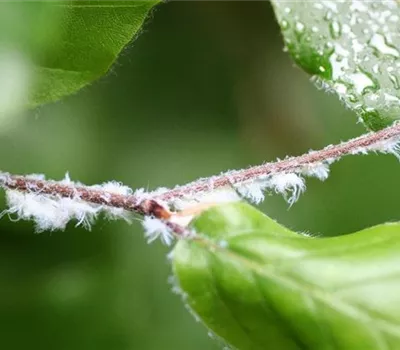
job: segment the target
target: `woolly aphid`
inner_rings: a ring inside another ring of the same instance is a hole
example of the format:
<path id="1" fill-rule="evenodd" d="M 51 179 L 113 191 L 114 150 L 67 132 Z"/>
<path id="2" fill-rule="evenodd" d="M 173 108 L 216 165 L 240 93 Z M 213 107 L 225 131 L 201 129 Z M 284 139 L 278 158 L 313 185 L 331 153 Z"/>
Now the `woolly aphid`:
<path id="1" fill-rule="evenodd" d="M 164 244 L 168 246 L 172 244 L 173 238 L 174 238 L 170 228 L 161 220 L 150 216 L 146 216 L 143 221 L 142 224 L 144 228 L 145 232 L 145 238 L 147 239 L 147 243 L 151 243 L 159 238 Z"/>
<path id="2" fill-rule="evenodd" d="M 160 202 L 168 211 L 172 208 L 179 210 L 179 214 L 190 208 L 192 215 L 172 215 L 171 221 L 184 226 L 188 225 L 192 218 L 198 214 L 195 207 L 208 208 L 205 204 L 214 205 L 238 201 L 244 197 L 257 204 L 264 200 L 264 192 L 268 191 L 282 194 L 291 207 L 306 189 L 304 177 L 315 177 L 323 181 L 329 176 L 329 165 L 341 157 L 313 163 L 295 165 L 294 171 L 259 176 L 241 183 L 236 183 L 223 188 L 214 189 L 213 177 L 209 179 L 208 190 L 196 193 L 191 192 L 181 198 L 173 198 L 168 203 Z M 32 188 L 25 192 L 7 188 L 6 184 L 9 175 L 5 173 L 0 173 L 0 184 L 6 191 L 7 209 L 0 213 L 0 217 L 7 215 L 14 221 L 23 220 L 34 220 L 38 232 L 47 230 L 51 231 L 60 229 L 64 230 L 69 221 L 74 220 L 77 226 L 82 225 L 89 230 L 97 217 L 102 213 L 109 219 L 123 219 L 130 222 L 132 213 L 123 209 L 101 204 L 88 203 L 80 198 L 78 194 L 71 197 L 63 197 L 57 194 L 41 194 L 39 190 Z M 151 193 L 139 188 L 134 193 L 132 189 L 117 182 L 108 182 L 104 184 L 88 187 L 102 192 L 106 203 L 112 194 L 119 194 L 125 196 L 134 195 L 140 201 L 153 198 L 169 190 L 161 188 Z M 145 236 L 150 244 L 159 237 L 164 244 L 171 245 L 173 238 L 171 230 L 162 220 L 148 216 L 142 222 L 146 232 Z M 370 152 L 375 152 L 393 154 L 400 160 L 400 149 L 398 136 L 389 139 L 377 142 L 366 147 L 359 147 L 352 150 L 350 154 L 366 154 Z M 68 172 L 60 184 L 75 186 L 83 186 L 81 183 L 71 181 Z M 33 179 L 45 181 L 44 175 L 34 174 L 24 177 L 28 179 Z M 223 175 L 228 178 L 232 175 L 231 171 Z"/>
<path id="3" fill-rule="evenodd" d="M 76 226 L 82 226 L 89 230 L 101 212 L 109 219 L 123 219 L 129 222 L 131 214 L 123 209 L 85 202 L 77 194 L 71 198 L 55 195 L 48 195 L 33 191 L 23 192 L 16 190 L 6 189 L 6 200 L 9 208 L 0 213 L 0 217 L 8 215 L 12 221 L 25 220 L 31 220 L 35 222 L 36 231 L 39 232 L 45 231 L 64 230 L 67 224 L 72 220 L 77 221 Z M 116 193 L 124 195 L 132 194 L 132 190 L 126 186 L 116 182 L 108 182 L 102 185 L 91 186 L 92 188 L 104 191 L 105 194 L 110 193 Z M 82 184 L 71 181 L 68 172 L 60 184 L 81 186 Z M 26 177 L 30 179 L 45 180 L 44 175 L 38 174 L 33 174 Z"/>

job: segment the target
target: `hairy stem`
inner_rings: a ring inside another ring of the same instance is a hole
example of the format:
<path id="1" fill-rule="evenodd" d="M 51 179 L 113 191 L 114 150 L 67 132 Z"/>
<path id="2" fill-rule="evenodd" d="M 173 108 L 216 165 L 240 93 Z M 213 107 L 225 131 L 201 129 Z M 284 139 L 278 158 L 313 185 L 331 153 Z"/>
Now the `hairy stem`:
<path id="1" fill-rule="evenodd" d="M 354 139 L 335 145 L 331 145 L 323 149 L 304 154 L 300 156 L 288 158 L 280 161 L 267 163 L 246 169 L 238 170 L 208 178 L 201 179 L 185 185 L 177 187 L 154 198 L 163 200 L 167 202 L 176 198 L 181 198 L 193 194 L 212 190 L 231 185 L 236 185 L 250 181 L 262 177 L 282 173 L 290 173 L 297 172 L 306 166 L 326 162 L 330 163 L 347 155 L 354 154 L 371 150 L 375 150 L 374 147 L 386 141 L 399 138 L 400 136 L 400 123 L 380 131 L 366 134 Z"/>
<path id="2" fill-rule="evenodd" d="M 24 192 L 37 193 L 43 195 L 56 196 L 68 198 L 78 198 L 83 201 L 94 204 L 104 205 L 116 208 L 120 208 L 129 211 L 135 212 L 142 215 L 152 215 L 158 218 L 164 219 L 168 219 L 169 215 L 163 206 L 159 205 L 156 201 L 148 199 L 142 201 L 138 196 L 132 195 L 124 195 L 86 186 L 73 184 L 66 184 L 51 180 L 44 180 L 32 178 L 28 176 L 13 175 L 3 172 L 0 176 L 0 186 L 9 189 Z"/>
<path id="3" fill-rule="evenodd" d="M 292 173 L 298 173 L 308 166 L 317 165 L 325 162 L 329 164 L 334 161 L 346 155 L 376 151 L 396 153 L 396 146 L 400 138 L 400 123 L 377 132 L 366 134 L 354 139 L 336 145 L 332 145 L 320 150 L 311 152 L 297 157 L 293 157 L 240 170 L 232 171 L 215 176 L 198 180 L 191 183 L 168 190 L 160 194 L 156 192 L 145 194 L 121 194 L 107 191 L 98 186 L 86 186 L 63 181 L 59 182 L 27 176 L 12 175 L 7 173 L 0 173 L 0 186 L 6 189 L 64 198 L 78 198 L 84 202 L 118 208 L 137 213 L 144 216 L 150 215 L 168 222 L 169 227 L 175 231 L 182 231 L 183 228 L 169 221 L 172 214 L 164 203 L 168 204 L 177 199 L 194 197 L 199 194 L 230 186 L 239 186 L 250 181 L 277 174 Z M 393 145 L 388 148 L 387 144 Z"/>

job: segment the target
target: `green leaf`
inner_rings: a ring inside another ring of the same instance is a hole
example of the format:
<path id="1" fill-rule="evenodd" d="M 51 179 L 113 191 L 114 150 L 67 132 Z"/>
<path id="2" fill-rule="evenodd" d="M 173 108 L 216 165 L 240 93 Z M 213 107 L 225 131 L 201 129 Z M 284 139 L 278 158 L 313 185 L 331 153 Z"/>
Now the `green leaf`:
<path id="1" fill-rule="evenodd" d="M 400 119 L 400 34 L 398 30 L 400 23 L 400 12 L 398 2 L 394 0 L 384 1 L 346 1 L 342 2 L 330 1 L 288 1 L 273 0 L 272 3 L 282 31 L 287 49 L 298 65 L 317 78 L 318 83 L 329 90 L 337 93 L 339 97 L 350 108 L 355 111 L 368 128 L 377 130 L 389 125 L 394 121 Z"/>
<path id="2" fill-rule="evenodd" d="M 400 225 L 396 223 L 376 226 L 353 234 L 329 238 L 313 238 L 290 231 L 247 204 L 237 203 L 217 207 L 203 213 L 193 224 L 194 228 L 204 235 L 195 240 L 181 240 L 174 249 L 173 269 L 188 305 L 211 330 L 231 345 L 241 350 L 256 349 L 361 349 L 400 349 Z"/>
<path id="3" fill-rule="evenodd" d="M 68 1 L 26 2 L 8 1 L 0 3 L 0 67 L 4 53 L 11 53 L 12 58 L 18 56 L 20 60 L 26 63 L 25 76 L 29 82 L 29 89 L 24 99 L 18 103 L 31 108 L 49 102 L 55 101 L 67 95 L 73 94 L 86 85 L 105 74 L 123 49 L 133 38 L 137 34 L 149 11 L 158 1 Z"/>

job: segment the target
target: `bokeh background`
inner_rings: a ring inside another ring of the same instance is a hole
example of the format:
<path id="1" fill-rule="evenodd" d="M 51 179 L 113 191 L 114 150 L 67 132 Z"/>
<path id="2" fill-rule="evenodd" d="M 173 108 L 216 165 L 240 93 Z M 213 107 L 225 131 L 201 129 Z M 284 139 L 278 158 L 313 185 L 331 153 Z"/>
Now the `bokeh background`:
<path id="1" fill-rule="evenodd" d="M 220 2 L 190 1 L 161 4 L 149 16 L 140 37 L 126 48 L 107 76 L 74 95 L 56 103 L 0 120 L 0 169 L 18 174 L 41 173 L 58 180 L 69 170 L 72 178 L 91 185 L 114 179 L 134 188 L 142 187 L 153 189 L 159 186 L 171 186 L 224 171 L 301 153 L 356 136 L 365 131 L 351 111 L 346 110 L 336 97 L 319 90 L 311 83 L 309 77 L 294 65 L 283 49 L 283 43 L 270 5 L 267 1 L 251 2 Z M 170 249 L 158 242 L 148 246 L 144 240 L 139 220 L 131 224 L 99 220 L 90 232 L 72 225 L 65 232 L 35 233 L 31 222 L 12 223 L 5 216 L 0 222 L 0 331 L 1 347 L 8 350 L 36 349 L 49 350 L 95 350 L 218 349 L 222 346 L 209 336 L 206 329 L 188 314 L 178 296 L 173 294 L 167 280 L 172 271 L 166 257 Z M 333 165 L 331 177 L 323 183 L 313 179 L 307 180 L 308 190 L 291 209 L 280 196 L 270 195 L 261 206 L 261 210 L 292 229 L 322 236 L 344 234 L 376 224 L 399 219 L 400 166 L 394 156 L 370 155 L 349 157 Z M 6 207 L 1 193 L 1 209 Z"/>

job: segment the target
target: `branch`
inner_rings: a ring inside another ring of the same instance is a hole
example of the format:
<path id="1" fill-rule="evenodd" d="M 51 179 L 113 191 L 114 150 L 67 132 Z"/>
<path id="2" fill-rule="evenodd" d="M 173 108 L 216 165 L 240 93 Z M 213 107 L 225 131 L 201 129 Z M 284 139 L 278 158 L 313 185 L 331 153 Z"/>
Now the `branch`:
<path id="1" fill-rule="evenodd" d="M 372 151 L 386 153 L 391 153 L 399 158 L 399 153 L 398 144 L 400 140 L 400 124 L 396 124 L 392 126 L 377 132 L 369 133 L 348 141 L 335 145 L 330 145 L 323 149 L 316 151 L 312 151 L 297 157 L 291 157 L 286 159 L 260 165 L 241 170 L 233 171 L 216 176 L 208 178 L 201 179 L 183 186 L 179 186 L 154 198 L 169 202 L 168 201 L 181 198 L 231 185 L 241 185 L 255 180 L 260 178 L 282 173 L 299 173 L 305 175 L 320 166 L 328 165 L 346 155 L 365 154 Z M 317 173 L 315 176 L 319 177 Z"/>
<path id="2" fill-rule="evenodd" d="M 369 133 L 348 141 L 296 157 L 292 157 L 240 170 L 226 172 L 219 175 L 201 179 L 188 184 L 170 189 L 162 189 L 148 193 L 140 189 L 134 192 L 129 188 L 113 181 L 102 185 L 88 186 L 73 182 L 69 178 L 68 173 L 64 180 L 60 181 L 47 180 L 41 175 L 22 176 L 0 173 L 0 186 L 6 190 L 9 209 L 1 214 L 16 214 L 18 219 L 34 219 L 39 230 L 65 228 L 66 223 L 72 219 L 77 219 L 79 224 L 89 226 L 100 211 L 106 212 L 109 217 L 126 219 L 126 212 L 133 212 L 145 217 L 152 217 L 161 221 L 168 231 L 173 231 L 178 237 L 185 237 L 191 234 L 185 227 L 192 217 L 211 205 L 219 202 L 237 200 L 244 196 L 258 202 L 263 199 L 262 191 L 267 189 L 282 193 L 287 199 L 289 204 L 293 204 L 305 187 L 303 176 L 314 176 L 324 181 L 329 173 L 329 165 L 344 156 L 372 152 L 391 153 L 399 158 L 400 124 L 396 124 L 377 132 Z M 161 231 L 160 226 L 149 220 L 145 221 L 148 231 Z M 148 235 L 150 241 L 159 235 L 153 232 Z M 169 241 L 168 235 L 164 231 L 164 240 Z"/>
<path id="3" fill-rule="evenodd" d="M 121 186 L 117 183 L 110 182 L 102 186 L 97 185 L 93 186 L 86 186 L 75 183 L 69 180 L 59 182 L 51 180 L 46 180 L 36 176 L 27 176 L 11 175 L 3 172 L 0 176 L 0 186 L 12 190 L 23 192 L 36 193 L 42 195 L 56 196 L 66 198 L 78 198 L 85 202 L 117 208 L 135 212 L 141 215 L 150 215 L 162 219 L 168 219 L 169 215 L 163 207 L 153 200 L 143 200 L 142 196 L 137 194 L 129 195 L 130 190 L 125 190 L 126 187 Z M 112 186 L 115 186 L 113 192 Z M 120 188 L 124 191 L 119 191 Z M 120 193 L 125 191 L 126 193 Z"/>

